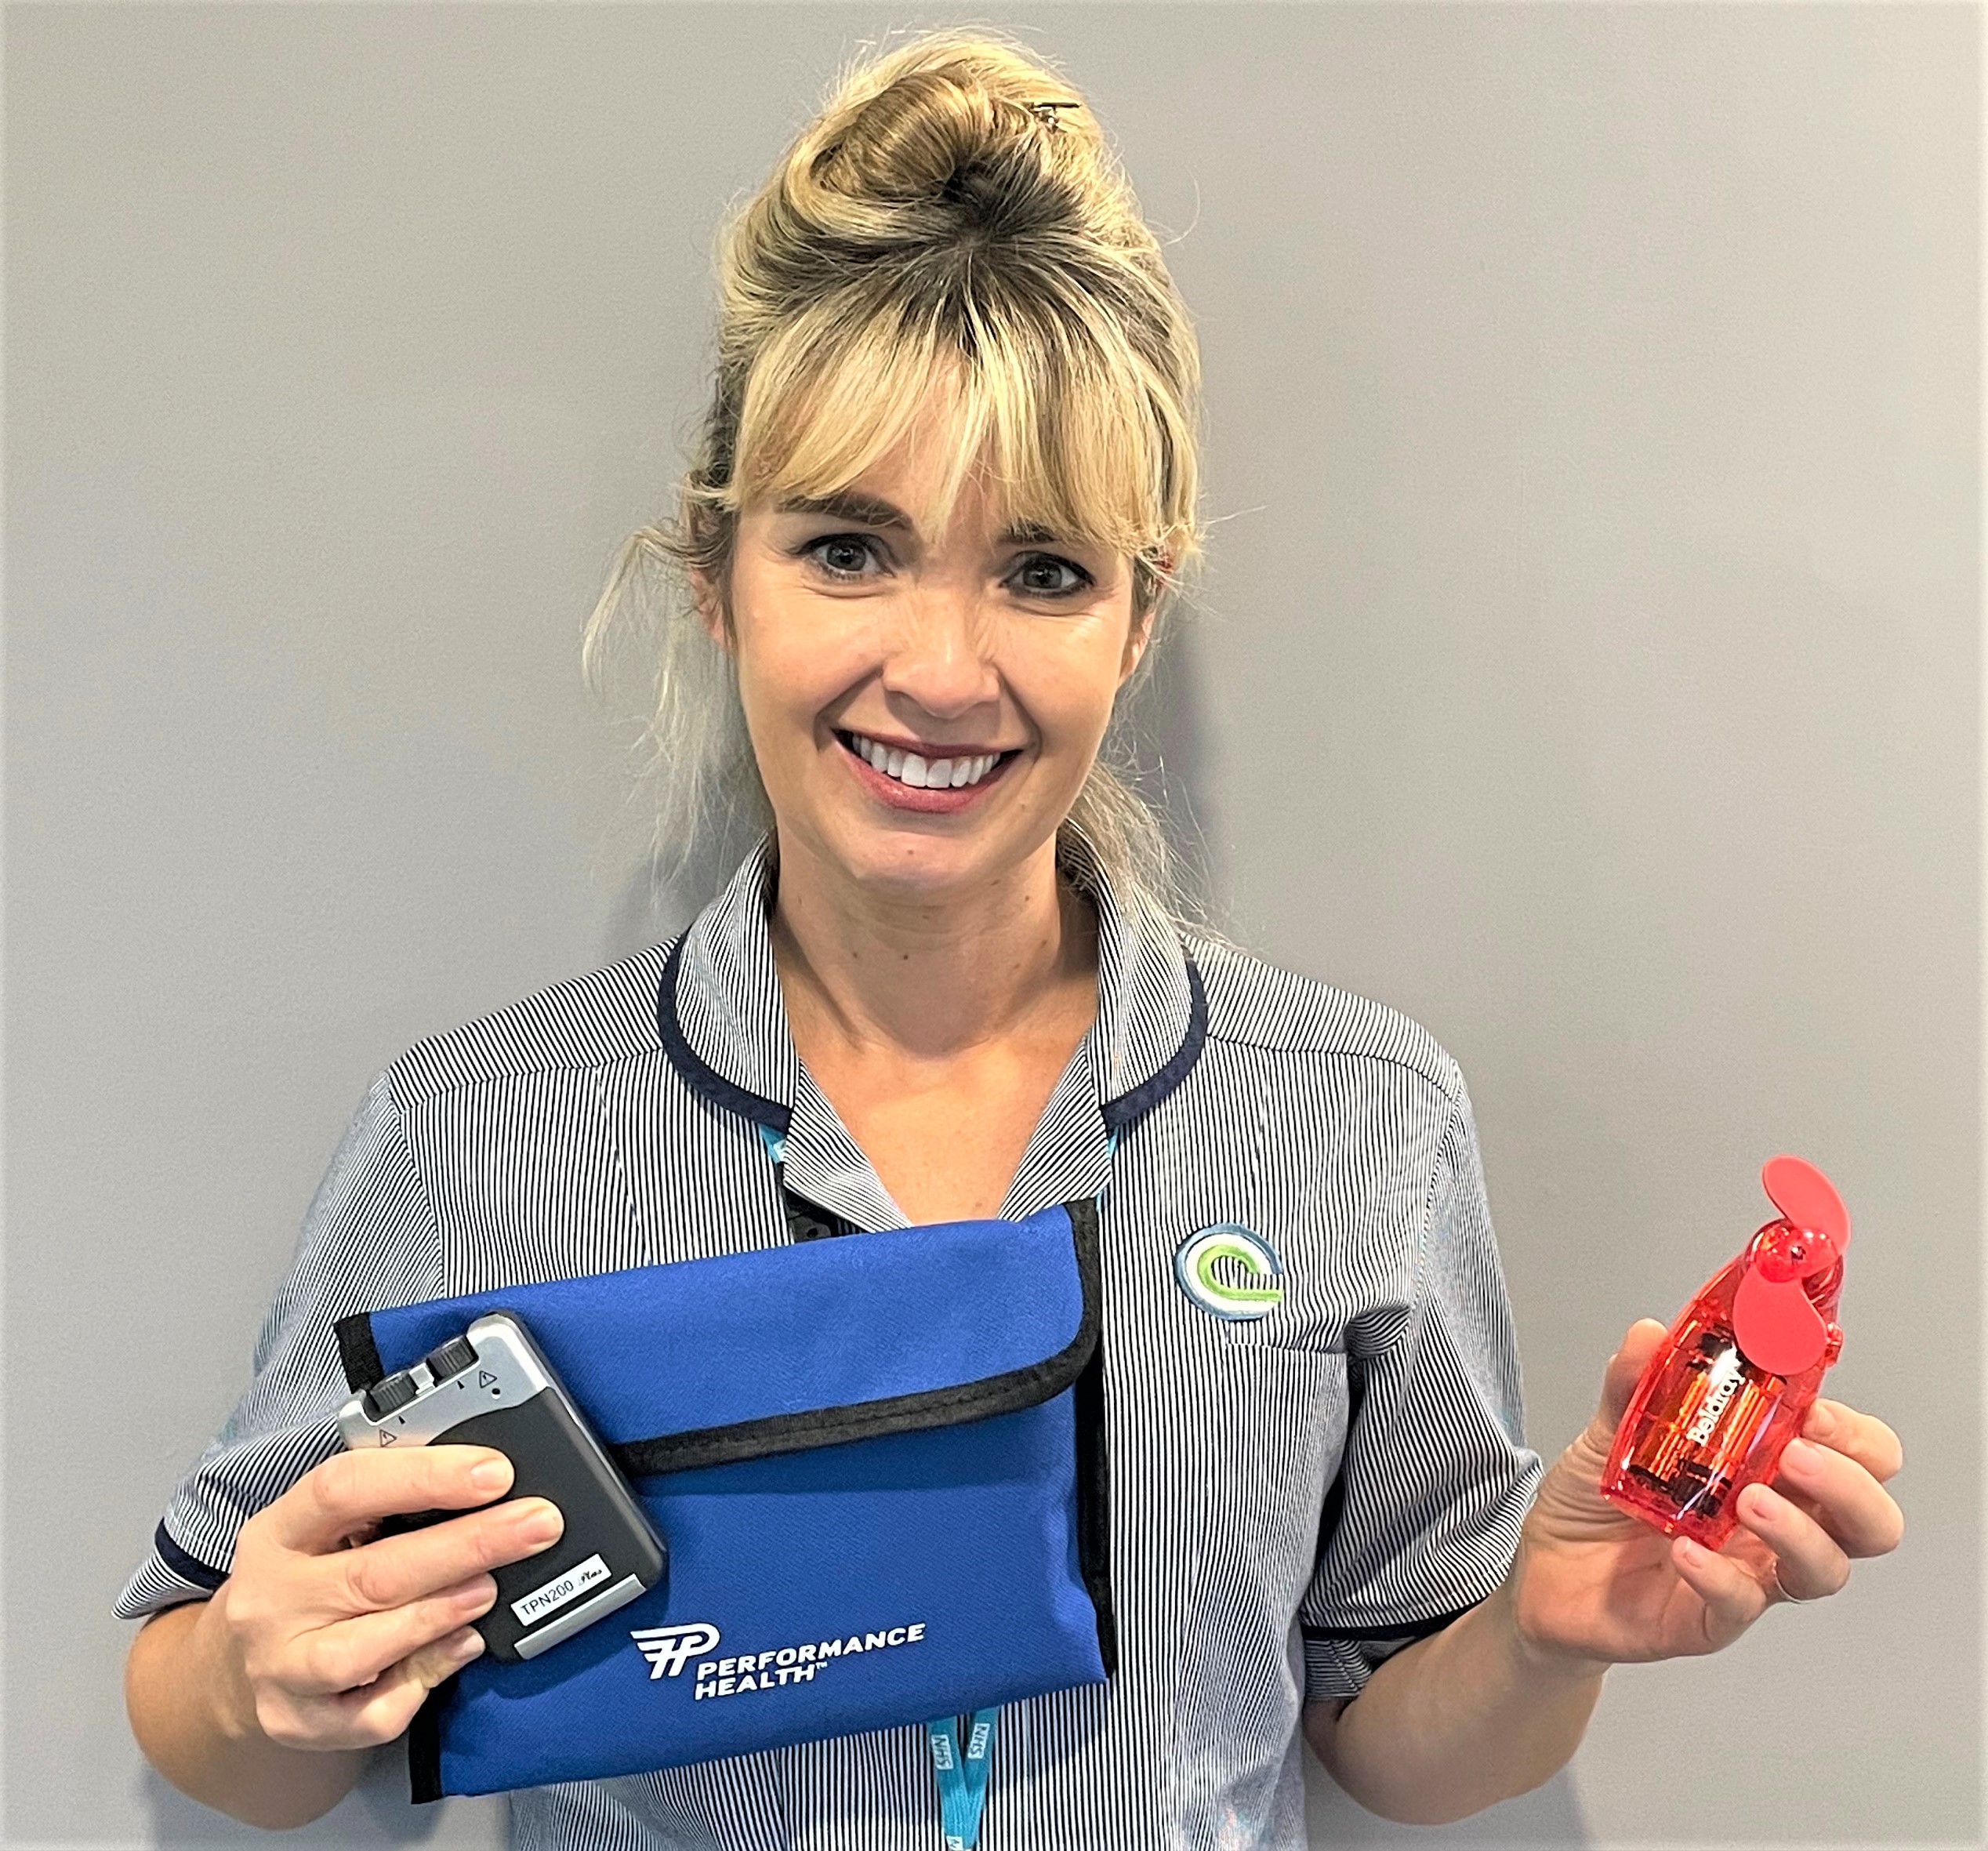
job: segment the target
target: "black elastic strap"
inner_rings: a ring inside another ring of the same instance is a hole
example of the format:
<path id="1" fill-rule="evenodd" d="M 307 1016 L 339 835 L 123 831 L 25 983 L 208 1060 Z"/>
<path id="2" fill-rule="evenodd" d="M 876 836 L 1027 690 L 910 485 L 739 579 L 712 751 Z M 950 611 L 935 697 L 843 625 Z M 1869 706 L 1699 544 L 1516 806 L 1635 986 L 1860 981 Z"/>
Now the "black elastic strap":
<path id="1" fill-rule="evenodd" d="M 1079 1568 L 1095 1611 L 1101 1660 L 1108 1677 L 1116 1670 L 1116 1624 L 1109 1562 L 1109 1476 L 1103 1389 L 1104 1352 L 1101 1340 L 1075 1385 L 1076 1459 Z"/>
<path id="2" fill-rule="evenodd" d="M 349 1388 L 355 1391 L 372 1388 L 386 1375 L 372 1330 L 370 1312 L 361 1312 L 338 1319 L 335 1327 L 341 1361 Z"/>
<path id="3" fill-rule="evenodd" d="M 441 1715 L 445 1700 L 444 1693 L 452 1689 L 452 1679 L 432 1688 L 409 1725 L 408 1733 L 408 1758 L 412 1801 L 417 1804 L 433 1803 L 444 1798 L 441 1773 Z"/>

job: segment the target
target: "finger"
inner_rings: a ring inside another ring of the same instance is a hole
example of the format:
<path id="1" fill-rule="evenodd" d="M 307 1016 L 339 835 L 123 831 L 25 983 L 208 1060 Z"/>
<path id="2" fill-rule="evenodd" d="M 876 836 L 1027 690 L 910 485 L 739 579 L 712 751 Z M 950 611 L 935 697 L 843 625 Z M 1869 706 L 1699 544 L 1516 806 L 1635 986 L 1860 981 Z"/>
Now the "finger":
<path id="1" fill-rule="evenodd" d="M 315 1584 L 311 1607 L 317 1613 L 340 1618 L 397 1608 L 451 1588 L 478 1574 L 542 1552 L 563 1533 L 563 1515 L 547 1499 L 537 1497 L 507 1501 L 492 1509 L 470 1513 L 413 1532 L 379 1538 L 358 1548 L 325 1556 L 307 1565 Z"/>
<path id="2" fill-rule="evenodd" d="M 1863 1464 L 1830 1446 L 1797 1438 L 1784 1447 L 1777 1465 L 1773 1489 L 1802 1509 L 1851 1557 L 1868 1557 L 1885 1554 L 1896 1548 L 1903 1534 L 1904 1520 L 1901 1508 Z"/>
<path id="3" fill-rule="evenodd" d="M 1638 1319 L 1629 1327 L 1620 1346 L 1608 1361 L 1595 1420 L 1613 1435 L 1620 1422 L 1635 1388 L 1651 1358 L 1667 1333 L 1667 1327 L 1655 1319 Z"/>
<path id="4" fill-rule="evenodd" d="M 481 1635 L 466 1626 L 394 1664 L 368 1686 L 350 1693 L 274 1702 L 257 1718 L 266 1734 L 287 1745 L 320 1750 L 365 1748 L 393 1740 L 406 1729 L 430 1691 L 484 1650 Z"/>
<path id="5" fill-rule="evenodd" d="M 1744 1487 L 1734 1509 L 1743 1525 L 1773 1549 L 1776 1559 L 1771 1577 L 1779 1586 L 1769 1592 L 1772 1599 L 1806 1600 L 1837 1593 L 1848 1583 L 1851 1570 L 1846 1553 L 1809 1515 L 1765 1485 L 1756 1483 Z"/>
<path id="6" fill-rule="evenodd" d="M 368 1689 L 338 1700 L 349 1706 L 354 1726 L 363 1730 L 368 1740 L 390 1740 L 406 1729 L 431 1690 L 482 1653 L 485 1642 L 473 1628 L 450 1635 L 390 1666 Z"/>
<path id="7" fill-rule="evenodd" d="M 1809 1407 L 1801 1432 L 1805 1436 L 1853 1458 L 1881 1483 L 1895 1475 L 1903 1468 L 1902 1444 L 1897 1434 L 1885 1422 L 1840 1402 L 1819 1397 Z"/>
<path id="8" fill-rule="evenodd" d="M 275 1674 L 288 1689 L 300 1696 L 321 1697 L 352 1691 L 371 1684 L 386 1668 L 450 1635 L 491 1610 L 498 1591 L 494 1577 L 483 1573 L 438 1593 L 386 1611 L 365 1613 L 315 1628 L 292 1640 Z"/>
<path id="9" fill-rule="evenodd" d="M 283 1548 L 318 1555 L 340 1548 L 347 1535 L 383 1515 L 441 1508 L 466 1508 L 484 1504 L 509 1489 L 513 1477 L 509 1459 L 493 1449 L 457 1445 L 441 1445 L 393 1450 L 339 1453 L 314 1468 L 261 1514 L 266 1535 Z"/>
<path id="10" fill-rule="evenodd" d="M 1700 1597 L 1706 1606 L 1703 1627 L 1706 1651 L 1719 1650 L 1735 1639 L 1763 1613 L 1772 1598 L 1758 1580 L 1732 1556 L 1710 1551 L 1681 1534 L 1672 1539 L 1671 1562 L 1679 1576 Z"/>

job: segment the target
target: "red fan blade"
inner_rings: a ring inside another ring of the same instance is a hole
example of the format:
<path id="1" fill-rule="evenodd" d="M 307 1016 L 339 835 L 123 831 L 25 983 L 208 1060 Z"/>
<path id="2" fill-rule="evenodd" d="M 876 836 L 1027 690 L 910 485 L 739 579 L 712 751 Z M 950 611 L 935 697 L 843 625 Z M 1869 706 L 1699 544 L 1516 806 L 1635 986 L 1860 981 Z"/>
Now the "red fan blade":
<path id="1" fill-rule="evenodd" d="M 1763 1167 L 1761 1179 L 1766 1193 L 1784 1218 L 1803 1230 L 1824 1236 L 1840 1258 L 1850 1238 L 1848 1213 L 1837 1191 L 1819 1170 L 1797 1156 L 1781 1154 L 1769 1160 Z"/>
<path id="2" fill-rule="evenodd" d="M 1747 1361 L 1772 1374 L 1786 1377 L 1801 1374 L 1821 1358 L 1827 1343 L 1827 1328 L 1798 1282 L 1778 1284 L 1762 1278 L 1758 1270 L 1750 1266 L 1743 1273 L 1736 1292 L 1733 1310 L 1734 1337 Z"/>

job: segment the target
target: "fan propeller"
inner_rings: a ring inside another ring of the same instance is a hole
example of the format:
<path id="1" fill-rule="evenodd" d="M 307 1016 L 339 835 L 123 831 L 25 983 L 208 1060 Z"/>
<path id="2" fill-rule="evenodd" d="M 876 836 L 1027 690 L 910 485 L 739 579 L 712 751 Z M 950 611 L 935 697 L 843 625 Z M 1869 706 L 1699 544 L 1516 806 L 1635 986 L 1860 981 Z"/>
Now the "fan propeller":
<path id="1" fill-rule="evenodd" d="M 1803 1288 L 1805 1281 L 1827 1272 L 1843 1255 L 1849 1238 L 1848 1217 L 1838 1193 L 1822 1172 L 1798 1157 L 1783 1154 L 1770 1159 L 1762 1169 L 1762 1183 L 1783 1220 L 1761 1234 L 1736 1291 L 1733 1308 L 1734 1337 L 1746 1359 L 1770 1374 L 1786 1377 L 1800 1374 L 1822 1358 L 1828 1341 L 1828 1328 Z"/>

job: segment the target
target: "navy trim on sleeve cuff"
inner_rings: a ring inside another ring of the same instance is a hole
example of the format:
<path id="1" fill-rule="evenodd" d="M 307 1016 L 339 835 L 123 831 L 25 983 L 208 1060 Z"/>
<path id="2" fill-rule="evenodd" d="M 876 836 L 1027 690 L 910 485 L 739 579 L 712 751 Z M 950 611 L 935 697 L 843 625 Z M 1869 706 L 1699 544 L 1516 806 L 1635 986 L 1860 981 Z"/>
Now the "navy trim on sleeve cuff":
<path id="1" fill-rule="evenodd" d="M 1442 1629 L 1483 1602 L 1478 1601 L 1456 1611 L 1429 1618 L 1381 1627 L 1359 1628 L 1315 1626 L 1301 1623 L 1301 1635 L 1308 1639 L 1379 1639 L 1420 1638 Z"/>
<path id="2" fill-rule="evenodd" d="M 184 1580 L 212 1591 L 218 1589 L 227 1578 L 227 1573 L 212 1568 L 183 1548 L 169 1533 L 162 1520 L 156 1529 L 153 1544 L 166 1566 Z"/>

